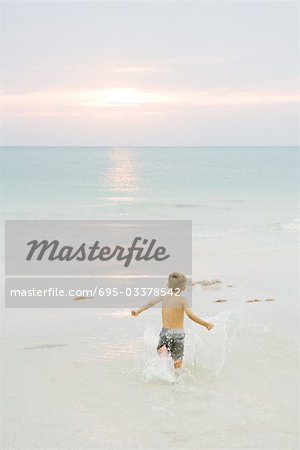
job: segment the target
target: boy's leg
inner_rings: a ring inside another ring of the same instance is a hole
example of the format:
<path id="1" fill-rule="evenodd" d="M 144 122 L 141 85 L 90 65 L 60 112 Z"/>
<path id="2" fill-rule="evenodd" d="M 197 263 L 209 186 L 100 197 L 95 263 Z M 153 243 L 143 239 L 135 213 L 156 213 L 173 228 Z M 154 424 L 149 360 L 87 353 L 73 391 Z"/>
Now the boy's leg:
<path id="1" fill-rule="evenodd" d="M 169 353 L 167 348 L 166 345 L 164 345 L 158 349 L 158 353 L 160 356 L 164 356 L 164 357 L 168 356 Z"/>
<path id="2" fill-rule="evenodd" d="M 174 369 L 180 369 L 182 366 L 182 362 L 183 362 L 181 358 L 180 360 L 174 361 Z"/>
<path id="3" fill-rule="evenodd" d="M 175 340 L 173 342 L 171 354 L 174 361 L 174 369 L 179 369 L 182 367 L 184 350 L 184 340 L 185 334 L 183 333 L 173 339 Z"/>
<path id="4" fill-rule="evenodd" d="M 159 337 L 159 339 L 157 347 L 157 353 L 161 356 L 165 357 L 169 355 L 169 348 L 167 336 L 163 331 L 161 331 Z"/>

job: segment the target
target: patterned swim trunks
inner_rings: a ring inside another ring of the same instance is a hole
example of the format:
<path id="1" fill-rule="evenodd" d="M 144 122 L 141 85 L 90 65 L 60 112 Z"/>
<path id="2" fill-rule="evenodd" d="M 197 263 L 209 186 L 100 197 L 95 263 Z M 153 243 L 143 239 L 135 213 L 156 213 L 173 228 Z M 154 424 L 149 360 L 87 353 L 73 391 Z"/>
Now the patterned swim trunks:
<path id="1" fill-rule="evenodd" d="M 165 328 L 163 327 L 159 335 L 159 341 L 157 347 L 158 352 L 164 345 L 171 356 L 175 361 L 181 360 L 183 358 L 184 348 L 184 343 L 185 333 L 183 329 L 179 329 Z"/>

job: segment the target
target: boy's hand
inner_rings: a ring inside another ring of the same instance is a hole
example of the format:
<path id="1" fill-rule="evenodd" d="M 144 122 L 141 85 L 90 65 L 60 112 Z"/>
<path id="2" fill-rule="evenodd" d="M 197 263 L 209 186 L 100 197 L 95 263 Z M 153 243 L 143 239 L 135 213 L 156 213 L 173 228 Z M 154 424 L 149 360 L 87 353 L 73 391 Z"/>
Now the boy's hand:
<path id="1" fill-rule="evenodd" d="M 132 309 L 131 314 L 133 317 L 137 317 L 139 315 L 139 311 L 137 310 L 133 310 Z"/>
<path id="2" fill-rule="evenodd" d="M 208 323 L 206 325 L 207 330 L 209 331 L 214 328 L 214 324 Z"/>

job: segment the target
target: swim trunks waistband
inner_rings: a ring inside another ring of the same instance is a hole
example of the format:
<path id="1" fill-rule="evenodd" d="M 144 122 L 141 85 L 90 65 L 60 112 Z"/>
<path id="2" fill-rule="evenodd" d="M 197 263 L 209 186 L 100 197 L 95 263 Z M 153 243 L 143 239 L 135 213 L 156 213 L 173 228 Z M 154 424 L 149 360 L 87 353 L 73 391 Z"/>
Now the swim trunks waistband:
<path id="1" fill-rule="evenodd" d="M 178 328 L 168 328 L 162 327 L 162 331 L 161 329 L 162 332 L 175 333 L 183 333 L 184 331 L 184 329 L 182 328 L 178 329 L 180 328 L 176 329 Z"/>

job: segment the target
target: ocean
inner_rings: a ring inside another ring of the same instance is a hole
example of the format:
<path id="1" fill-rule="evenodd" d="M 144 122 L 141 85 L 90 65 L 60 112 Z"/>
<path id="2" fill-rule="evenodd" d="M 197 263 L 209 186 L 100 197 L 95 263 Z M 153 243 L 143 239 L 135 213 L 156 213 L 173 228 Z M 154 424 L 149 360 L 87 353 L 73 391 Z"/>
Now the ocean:
<path id="1" fill-rule="evenodd" d="M 191 449 L 296 449 L 298 416 L 297 387 L 298 368 L 299 226 L 299 149 L 294 147 L 178 147 L 133 148 L 71 147 L 1 147 L 2 221 L 6 219 L 64 219 L 167 220 L 188 219 L 193 221 L 193 308 L 196 313 L 215 324 L 215 329 L 209 332 L 185 319 L 186 339 L 184 367 L 180 376 L 174 374 L 170 361 L 159 361 L 155 351 L 161 325 L 159 310 L 150 310 L 133 319 L 127 309 L 2 309 L 2 449 L 28 449 L 169 448 Z M 202 281 L 215 279 L 221 281 L 210 285 Z M 2 274 L 4 270 L 4 259 L 2 251 Z"/>

